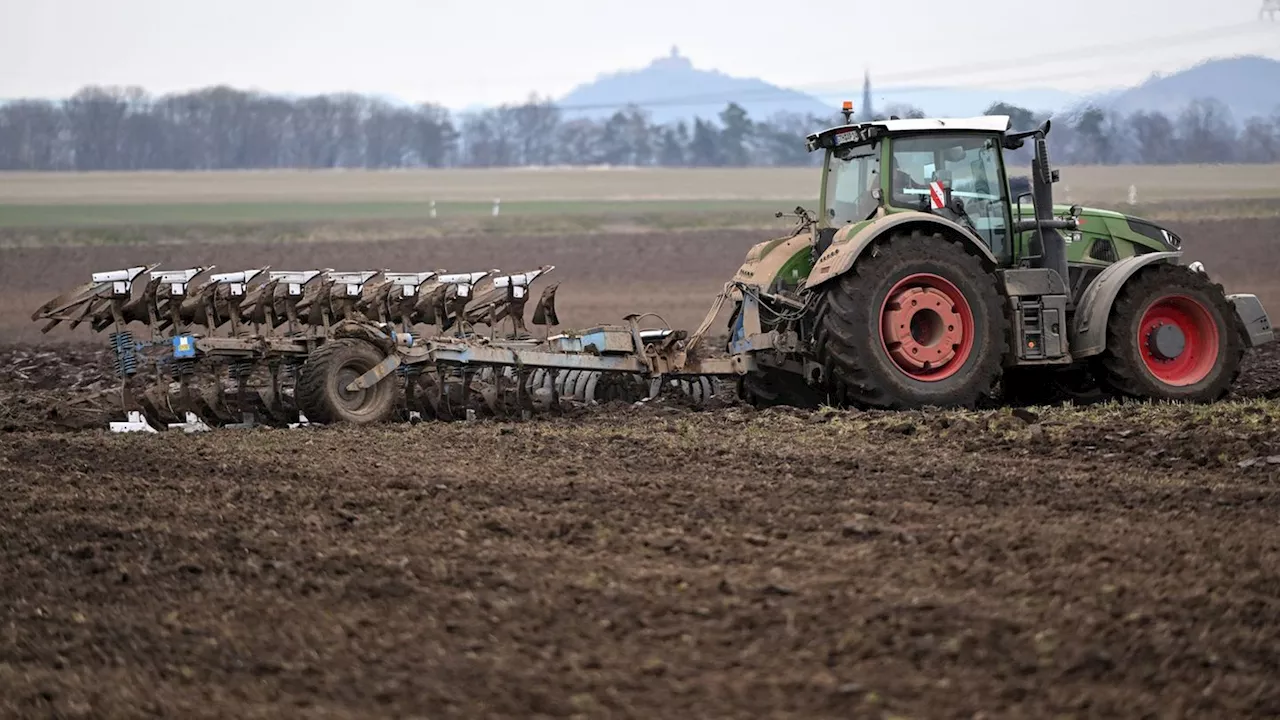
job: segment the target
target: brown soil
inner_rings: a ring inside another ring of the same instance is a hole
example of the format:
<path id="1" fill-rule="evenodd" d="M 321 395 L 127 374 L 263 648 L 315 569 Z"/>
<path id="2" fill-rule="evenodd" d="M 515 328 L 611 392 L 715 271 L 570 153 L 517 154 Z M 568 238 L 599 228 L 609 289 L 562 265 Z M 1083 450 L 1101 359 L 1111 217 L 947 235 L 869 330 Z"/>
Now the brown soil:
<path id="1" fill-rule="evenodd" d="M 669 407 L 601 408 L 581 417 L 531 421 L 150 436 L 21 432 L 0 435 L 0 711 L 25 716 L 207 715 L 253 717 L 429 714 L 433 716 L 816 717 L 1135 716 L 1273 717 L 1280 712 L 1280 582 L 1273 570 L 1280 561 L 1280 412 L 1274 404 L 1232 404 L 1213 407 L 1057 410 L 1041 414 L 755 412 L 738 406 L 698 413 Z"/>
<path id="2" fill-rule="evenodd" d="M 664 403 L 604 408 L 519 423 L 429 423 L 383 427 L 113 435 L 100 430 L 112 381 L 109 355 L 76 339 L 71 344 L 0 347 L 0 629 L 0 716 L 363 717 L 1266 717 L 1280 716 L 1280 529 L 1280 405 L 1280 347 L 1250 353 L 1233 402 L 1212 406 L 1116 406 L 965 413 L 758 412 L 729 402 L 699 413 Z M 602 271 L 614 285 L 649 283 L 676 293 L 711 289 L 677 325 L 690 326 L 752 239 L 711 234 L 702 241 L 618 236 L 600 256 L 625 258 L 633 271 Z M 41 301 L 90 270 L 142 261 L 97 247 L 64 256 L 57 283 L 28 276 L 57 251 L 6 251 L 0 276 Z M 552 262 L 532 240 L 512 245 L 518 264 Z M 567 260 L 566 292 L 604 263 Z M 609 320 L 619 315 L 605 302 L 563 313 Z M 677 248 L 709 267 L 685 267 L 671 259 Z M 674 278 L 658 283 L 646 257 Z M 1209 267 L 1236 267 L 1225 250 Z M 608 282 L 580 298 L 607 298 Z"/>

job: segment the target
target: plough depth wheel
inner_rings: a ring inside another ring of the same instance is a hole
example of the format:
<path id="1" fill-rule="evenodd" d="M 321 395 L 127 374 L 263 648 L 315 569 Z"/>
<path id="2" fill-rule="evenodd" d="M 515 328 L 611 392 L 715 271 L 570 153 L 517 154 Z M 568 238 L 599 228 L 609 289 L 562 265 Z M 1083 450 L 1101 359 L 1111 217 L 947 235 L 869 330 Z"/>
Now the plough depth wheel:
<path id="1" fill-rule="evenodd" d="M 377 347 L 363 340 L 342 338 L 328 341 L 308 357 L 302 368 L 296 391 L 297 404 L 309 421 L 326 424 L 341 422 L 359 425 L 386 421 L 392 414 L 396 397 L 396 385 L 385 380 L 366 390 L 350 391 L 346 389 L 349 384 L 383 360 L 383 355 Z"/>

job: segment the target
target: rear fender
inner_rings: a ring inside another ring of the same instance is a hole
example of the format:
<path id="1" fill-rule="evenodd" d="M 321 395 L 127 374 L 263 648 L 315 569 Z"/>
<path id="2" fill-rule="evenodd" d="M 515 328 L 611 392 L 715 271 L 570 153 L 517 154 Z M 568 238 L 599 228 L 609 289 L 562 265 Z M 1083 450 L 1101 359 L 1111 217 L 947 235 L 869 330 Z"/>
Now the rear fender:
<path id="1" fill-rule="evenodd" d="M 814 239 L 812 233 L 801 233 L 788 238 L 780 238 L 758 244 L 749 251 L 743 263 L 733 277 L 733 281 L 766 289 L 777 279 L 780 273 L 796 254 L 810 247 Z"/>
<path id="2" fill-rule="evenodd" d="M 969 246 L 975 249 L 989 264 L 993 270 L 999 263 L 985 244 L 969 230 L 955 222 L 923 212 L 903 212 L 886 216 L 849 235 L 838 235 L 825 252 L 820 256 L 806 280 L 806 288 L 816 287 L 849 271 L 863 252 L 878 238 L 893 230 L 903 230 L 920 229 L 928 233 L 939 233 L 959 237 Z"/>
<path id="3" fill-rule="evenodd" d="M 1077 306 L 1071 332 L 1071 354 L 1075 359 L 1097 355 L 1105 351 L 1107 324 L 1111 309 L 1121 290 L 1128 280 L 1145 267 L 1159 263 L 1174 263 L 1183 253 L 1171 251 L 1145 254 L 1129 257 L 1112 264 L 1102 271 L 1090 286 L 1086 289 Z"/>

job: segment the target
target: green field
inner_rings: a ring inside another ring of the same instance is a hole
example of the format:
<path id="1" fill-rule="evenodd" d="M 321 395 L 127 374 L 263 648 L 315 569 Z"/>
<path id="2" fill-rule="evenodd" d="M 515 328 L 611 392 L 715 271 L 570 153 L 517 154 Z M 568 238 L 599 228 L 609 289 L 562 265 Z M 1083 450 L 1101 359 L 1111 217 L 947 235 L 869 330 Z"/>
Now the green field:
<path id="1" fill-rule="evenodd" d="M 345 202 L 323 203 L 288 202 L 166 203 L 147 204 L 52 204 L 0 205 L 0 228 L 86 227 L 143 224 L 298 223 L 373 220 L 432 220 L 429 203 L 391 202 Z M 804 200 L 792 199 L 774 202 L 761 200 L 553 201 L 522 201 L 501 203 L 498 217 L 611 216 L 689 216 L 737 213 L 766 217 L 775 210 L 789 209 Z M 436 220 L 479 219 L 493 217 L 493 203 L 443 202 L 435 206 Z"/>

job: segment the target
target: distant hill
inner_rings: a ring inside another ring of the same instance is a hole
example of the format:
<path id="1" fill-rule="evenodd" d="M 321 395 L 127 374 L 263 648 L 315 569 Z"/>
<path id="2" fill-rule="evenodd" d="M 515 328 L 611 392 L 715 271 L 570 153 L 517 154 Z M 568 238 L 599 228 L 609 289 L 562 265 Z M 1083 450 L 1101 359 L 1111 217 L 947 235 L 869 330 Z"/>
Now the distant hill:
<path id="1" fill-rule="evenodd" d="M 840 102 L 846 99 L 861 103 L 861 88 L 821 88 L 817 95 L 776 86 L 755 78 L 734 77 L 719 71 L 698 69 L 674 48 L 669 56 L 656 59 L 644 68 L 606 74 L 576 88 L 558 100 L 567 117 L 607 117 L 628 103 L 641 104 L 659 124 L 696 117 L 715 118 L 728 102 L 738 102 L 753 118 L 764 119 L 781 111 L 837 119 Z M 914 87 L 876 88 L 873 76 L 873 101 L 879 110 L 906 103 L 935 116 L 970 116 L 980 114 L 994 102 L 1003 101 L 1041 111 L 1052 112 L 1069 106 L 1080 99 L 1078 95 L 1048 88 L 1003 89 L 963 87 Z"/>
<path id="2" fill-rule="evenodd" d="M 630 102 L 642 105 L 654 122 L 665 123 L 694 118 L 715 119 L 728 103 L 737 102 L 753 118 L 764 119 L 781 112 L 833 117 L 838 116 L 838 108 L 804 93 L 775 86 L 758 79 L 734 77 L 718 71 L 695 68 L 690 60 L 673 48 L 669 56 L 657 59 L 644 68 L 601 75 L 591 82 L 579 86 L 557 100 L 566 117 L 600 118 L 609 116 Z"/>
<path id="3" fill-rule="evenodd" d="M 1004 102 L 1040 113 L 1060 115 L 1092 105 L 1130 114 L 1137 111 L 1157 111 L 1176 116 L 1194 99 L 1215 98 L 1227 105 L 1238 123 L 1254 116 L 1268 117 L 1280 110 L 1280 61 L 1256 55 L 1208 60 L 1187 70 L 1165 75 L 1155 75 L 1136 87 L 1118 88 L 1092 93 L 1075 93 L 1043 87 L 1020 88 L 915 86 L 881 87 L 871 77 L 874 108 L 878 113 L 910 105 L 933 117 L 965 117 L 979 115 L 995 102 Z M 755 119 L 764 120 L 780 112 L 814 116 L 837 122 L 840 102 L 848 99 L 861 106 L 862 87 L 818 86 L 807 92 L 776 86 L 756 78 L 735 77 L 716 70 L 698 69 L 674 48 L 671 53 L 641 68 L 603 74 L 555 100 L 566 118 L 606 118 L 632 102 L 642 107 L 656 123 L 663 124 L 700 117 L 713 121 L 729 102 L 737 102 Z M 461 114 L 483 110 L 483 105 L 454 110 Z"/>
<path id="4" fill-rule="evenodd" d="M 1267 117 L 1280 110 L 1280 61 L 1258 56 L 1243 56 L 1233 58 L 1210 60 L 1174 74 L 1154 76 L 1136 87 L 1090 100 L 1093 104 L 1127 114 L 1142 111 L 1156 111 L 1175 116 L 1195 99 L 1214 98 L 1227 105 L 1237 123 L 1254 116 Z"/>

